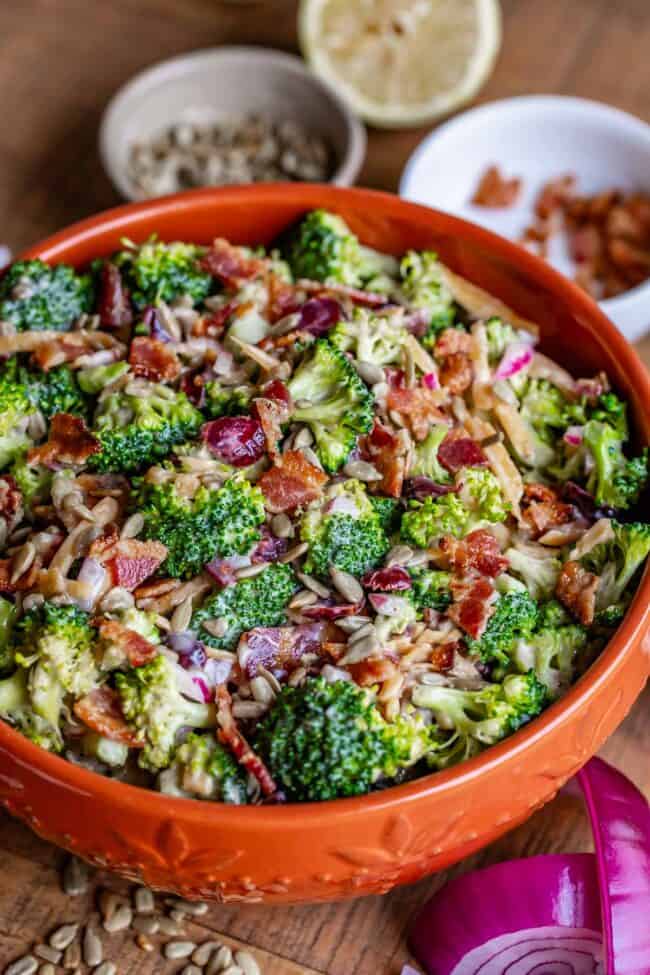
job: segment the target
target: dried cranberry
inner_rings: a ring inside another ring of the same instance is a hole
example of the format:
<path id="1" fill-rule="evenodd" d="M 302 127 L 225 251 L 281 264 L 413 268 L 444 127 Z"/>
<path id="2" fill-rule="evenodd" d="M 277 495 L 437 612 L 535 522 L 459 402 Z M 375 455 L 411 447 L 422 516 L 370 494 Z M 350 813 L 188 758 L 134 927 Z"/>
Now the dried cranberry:
<path id="1" fill-rule="evenodd" d="M 290 404 L 291 398 L 288 388 L 280 379 L 274 379 L 265 385 L 262 389 L 262 393 L 263 397 L 269 399 L 288 405 Z"/>
<path id="2" fill-rule="evenodd" d="M 406 590 L 411 588 L 411 578 L 406 569 L 398 565 L 394 565 L 389 567 L 377 570 L 366 574 L 362 579 L 362 583 L 365 588 L 376 591 L 385 592 Z"/>
<path id="3" fill-rule="evenodd" d="M 430 496 L 439 497 L 454 492 L 455 488 L 451 485 L 440 484 L 425 476 L 417 476 L 407 481 L 405 491 L 406 497 L 421 501 Z"/>
<path id="4" fill-rule="evenodd" d="M 300 307 L 298 328 L 315 336 L 320 336 L 324 334 L 340 320 L 342 314 L 340 304 L 332 298 L 322 297 L 316 297 L 308 300 Z"/>
<path id="5" fill-rule="evenodd" d="M 465 467 L 483 466 L 487 464 L 487 459 L 478 443 L 470 438 L 461 438 L 453 439 L 448 436 L 439 446 L 437 456 L 440 464 L 453 474 Z"/>
<path id="6" fill-rule="evenodd" d="M 110 262 L 106 262 L 102 267 L 100 281 L 100 291 L 98 303 L 98 312 L 102 326 L 106 328 L 119 328 L 130 325 L 133 320 L 133 315 L 130 302 L 128 289 L 124 286 L 120 272 L 117 266 Z"/>
<path id="7" fill-rule="evenodd" d="M 202 436 L 210 450 L 223 461 L 236 467 L 243 467 L 255 463 L 264 455 L 266 448 L 266 441 L 262 427 L 258 420 L 250 416 L 238 416 L 234 417 L 224 417 L 208 422 L 202 427 Z"/>

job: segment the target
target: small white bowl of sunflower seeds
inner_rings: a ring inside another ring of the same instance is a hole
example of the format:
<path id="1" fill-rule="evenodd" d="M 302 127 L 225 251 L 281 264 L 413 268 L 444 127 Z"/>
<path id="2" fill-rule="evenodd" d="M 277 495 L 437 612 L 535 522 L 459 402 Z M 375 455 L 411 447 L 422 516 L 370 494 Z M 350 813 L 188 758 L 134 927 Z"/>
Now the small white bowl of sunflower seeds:
<path id="1" fill-rule="evenodd" d="M 341 185 L 352 185 L 363 163 L 366 139 L 364 127 L 334 92 L 310 72 L 299 58 L 277 51 L 252 47 L 222 47 L 179 56 L 141 72 L 117 92 L 106 109 L 100 128 L 100 154 L 106 170 L 116 188 L 125 198 L 141 200 L 197 187 L 268 181 L 332 182 Z"/>

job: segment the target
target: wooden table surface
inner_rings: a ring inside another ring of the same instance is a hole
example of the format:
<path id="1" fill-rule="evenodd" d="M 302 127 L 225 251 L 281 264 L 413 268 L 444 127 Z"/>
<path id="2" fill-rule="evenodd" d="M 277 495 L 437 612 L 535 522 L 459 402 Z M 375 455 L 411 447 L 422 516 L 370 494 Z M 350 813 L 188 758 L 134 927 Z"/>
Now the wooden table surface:
<path id="1" fill-rule="evenodd" d="M 279 0 L 253 5 L 222 4 L 208 0 L 2 0 L 0 18 L 0 86 L 3 122 L 0 126 L 0 239 L 15 250 L 77 219 L 119 202 L 103 172 L 96 151 L 97 122 L 112 91 L 139 69 L 173 54 L 221 43 L 258 43 L 289 49 L 294 48 L 294 3 Z M 604 100 L 650 120 L 650 8 L 644 0 L 504 0 L 505 30 L 503 51 L 481 100 L 532 92 L 563 92 Z M 388 895 L 335 905 L 286 908 L 218 906 L 189 931 L 196 941 L 212 932 L 252 947 L 266 975 L 318 972 L 332 975 L 394 975 L 406 959 L 405 932 L 414 911 L 446 878 L 441 875 Z M 59 891 L 57 871 L 63 855 L 3 815 L 0 850 L 0 964 L 20 954 L 37 938 L 65 919 L 82 917 L 89 900 L 68 900 Z M 589 847 L 589 832 L 581 809 L 573 800 L 559 798 L 514 832 L 458 869 L 465 869 L 511 857 Z M 603 749 L 603 756 L 620 767 L 650 795 L 650 692 L 648 687 L 627 719 Z M 370 133 L 368 157 L 360 183 L 394 191 L 405 159 L 426 130 Z M 173 972 L 183 966 L 137 950 L 130 935 L 113 935 L 109 950 L 121 973 Z M 639 345 L 646 362 L 650 363 L 650 337 Z"/>

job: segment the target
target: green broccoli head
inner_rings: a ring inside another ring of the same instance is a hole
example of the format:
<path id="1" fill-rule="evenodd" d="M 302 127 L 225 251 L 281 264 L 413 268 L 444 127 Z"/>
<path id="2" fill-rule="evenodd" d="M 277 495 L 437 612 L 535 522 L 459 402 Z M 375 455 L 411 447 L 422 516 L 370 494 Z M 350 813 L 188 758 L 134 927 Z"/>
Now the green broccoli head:
<path id="1" fill-rule="evenodd" d="M 432 251 L 409 251 L 402 259 L 400 266 L 401 290 L 404 300 L 413 307 L 425 311 L 430 317 L 427 330 L 422 340 L 425 347 L 432 348 L 438 336 L 444 329 L 455 325 L 455 308 L 452 295 L 444 279 L 444 272 L 436 254 Z"/>
<path id="2" fill-rule="evenodd" d="M 139 754 L 139 764 L 152 772 L 168 767 L 173 758 L 177 733 L 185 726 L 195 729 L 216 727 L 216 712 L 214 706 L 190 701 L 183 697 L 178 688 L 174 665 L 164 654 L 159 654 L 151 662 L 139 667 L 115 674 L 115 683 L 120 699 L 122 712 L 144 746 Z"/>
<path id="3" fill-rule="evenodd" d="M 294 277 L 353 286 L 360 286 L 363 281 L 364 261 L 358 240 L 341 217 L 323 210 L 316 210 L 307 214 L 300 223 L 287 234 L 282 249 Z"/>
<path id="4" fill-rule="evenodd" d="M 4 674 L 13 668 L 14 661 L 13 655 L 12 634 L 17 614 L 16 605 L 4 597 L 0 597 L 0 674 Z"/>
<path id="5" fill-rule="evenodd" d="M 497 317 L 492 317 L 486 322 L 485 327 L 486 335 L 488 346 L 488 355 L 490 363 L 494 364 L 501 359 L 508 345 L 510 345 L 520 340 L 520 337 L 515 329 L 508 323 Z"/>
<path id="6" fill-rule="evenodd" d="M 152 239 L 139 246 L 131 245 L 113 257 L 113 262 L 120 268 L 134 304 L 138 310 L 161 301 L 168 302 L 181 295 L 190 295 L 195 305 L 203 301 L 210 292 L 212 281 L 210 274 L 202 269 L 199 262 L 204 250 L 196 245 L 179 242 L 165 243 Z"/>
<path id="7" fill-rule="evenodd" d="M 249 412 L 252 398 L 255 392 L 255 387 L 244 385 L 233 387 L 226 387 L 216 380 L 210 380 L 205 385 L 205 402 L 202 409 L 207 417 L 214 419 L 224 416 L 230 416 L 243 414 Z"/>
<path id="8" fill-rule="evenodd" d="M 589 412 L 589 419 L 605 423 L 614 428 L 622 441 L 627 441 L 629 434 L 627 415 L 627 404 L 611 391 L 600 395 L 595 405 Z"/>
<path id="9" fill-rule="evenodd" d="M 179 787 L 184 793 L 200 798 L 223 802 L 229 804 L 243 805 L 247 803 L 246 775 L 230 753 L 209 734 L 191 733 L 176 750 L 171 768 L 174 772 Z"/>
<path id="10" fill-rule="evenodd" d="M 413 463 L 408 476 L 425 476 L 437 483 L 445 484 L 451 482 L 451 477 L 449 473 L 440 463 L 438 459 L 438 449 L 449 433 L 449 428 L 447 424 L 439 423 L 432 426 L 426 438 L 415 446 Z"/>
<path id="11" fill-rule="evenodd" d="M 471 518 L 470 512 L 454 492 L 439 497 L 428 496 L 423 502 L 410 501 L 409 506 L 402 518 L 400 529 L 400 536 L 403 541 L 418 548 L 428 548 L 444 535 L 451 535 L 461 538 L 469 529 Z"/>
<path id="12" fill-rule="evenodd" d="M 512 547 L 504 553 L 510 564 L 510 571 L 522 580 L 528 592 L 532 598 L 539 601 L 550 599 L 555 590 L 562 563 L 552 550 L 547 550 L 548 554 L 541 556 L 522 547 L 518 548 Z"/>
<path id="13" fill-rule="evenodd" d="M 314 345 L 312 355 L 299 366 L 288 384 L 294 404 L 292 420 L 309 424 L 315 439 L 316 451 L 327 473 L 335 473 L 347 460 L 356 445 L 358 437 L 369 432 L 373 424 L 374 398 L 345 354 L 324 339 L 318 339 Z"/>
<path id="14" fill-rule="evenodd" d="M 585 406 L 579 401 L 569 401 L 559 388 L 545 379 L 530 379 L 525 384 L 520 397 L 520 411 L 523 419 L 529 424 L 544 443 L 554 446 L 561 432 L 571 425 L 582 425 L 585 421 Z"/>
<path id="15" fill-rule="evenodd" d="M 436 570 L 429 570 L 420 568 L 409 569 L 412 583 L 411 595 L 415 605 L 419 610 L 428 608 L 443 612 L 450 604 L 452 600 L 450 588 L 451 576 L 448 572 Z"/>
<path id="16" fill-rule="evenodd" d="M 142 383 L 142 397 L 122 390 L 108 393 L 100 403 L 93 425 L 93 432 L 101 444 L 101 451 L 89 458 L 88 467 L 100 472 L 137 472 L 168 456 L 173 447 L 196 435 L 203 421 L 202 415 L 189 401 L 183 392 L 177 392 L 162 384 Z"/>
<path id="17" fill-rule="evenodd" d="M 399 527 L 400 513 L 399 501 L 395 498 L 378 495 L 373 495 L 368 498 L 379 517 L 382 528 L 387 535 L 391 534 Z"/>
<path id="18" fill-rule="evenodd" d="M 337 348 L 352 355 L 356 360 L 383 366 L 400 362 L 403 349 L 409 334 L 405 328 L 393 322 L 389 318 L 371 313 L 367 309 L 356 308 L 352 318 L 338 322 L 328 334 L 329 341 Z"/>
<path id="19" fill-rule="evenodd" d="M 161 572 L 176 578 L 191 578 L 197 575 L 213 557 L 247 553 L 260 537 L 259 526 L 263 523 L 265 515 L 263 496 L 259 488 L 253 486 L 242 475 L 235 475 L 218 488 L 200 487 L 191 499 L 177 492 L 174 482 L 160 484 L 142 483 L 135 499 L 135 507 L 145 518 L 143 538 L 161 541 L 167 548 L 167 556 L 161 568 Z"/>
<path id="20" fill-rule="evenodd" d="M 72 267 L 65 264 L 51 266 L 38 260 L 15 262 L 0 281 L 0 320 L 13 324 L 17 330 L 49 330 L 66 331 L 81 314 L 90 312 L 93 300 L 93 286 L 89 275 L 77 275 Z"/>
<path id="21" fill-rule="evenodd" d="M 514 659 L 519 669 L 526 673 L 533 669 L 538 680 L 547 690 L 550 697 L 554 699 L 561 695 L 573 682 L 579 670 L 578 663 L 589 641 L 588 633 L 585 628 L 578 624 L 548 625 L 541 622 L 539 628 L 533 633 L 517 642 L 514 651 Z"/>
<path id="22" fill-rule="evenodd" d="M 630 589 L 650 552 L 650 523 L 622 523 L 611 521 L 613 536 L 610 540 L 598 545 L 579 560 L 589 570 L 601 576 L 596 596 L 596 608 L 600 612 L 620 605 L 625 608 L 631 595 Z"/>
<path id="23" fill-rule="evenodd" d="M 58 722 L 52 724 L 46 719 L 37 714 L 31 698 L 26 671 L 19 667 L 11 676 L 0 681 L 0 716 L 33 742 L 48 751 L 59 752 L 63 749 L 63 741 Z"/>
<path id="24" fill-rule="evenodd" d="M 244 632 L 260 627 L 276 627 L 286 622 L 287 604 L 298 588 L 294 572 L 288 564 L 272 563 L 261 572 L 254 576 L 242 579 L 209 597 L 192 615 L 190 627 L 202 642 L 218 649 L 233 650 Z M 210 620 L 224 620 L 224 635 L 216 636 L 203 625 Z"/>
<path id="25" fill-rule="evenodd" d="M 358 577 L 379 564 L 390 548 L 390 543 L 383 526 L 381 515 L 361 482 L 352 479 L 329 487 L 322 501 L 312 503 L 303 515 L 300 526 L 300 538 L 309 545 L 304 571 L 329 579 L 329 567 L 334 566 Z"/>
<path id="26" fill-rule="evenodd" d="M 594 466 L 586 487 L 594 496 L 598 504 L 620 509 L 627 509 L 635 504 L 647 483 L 649 475 L 649 453 L 646 447 L 637 458 L 627 459 L 623 452 L 623 441 L 618 430 L 608 423 L 597 420 L 590 420 L 584 427 L 583 442 L 590 451 L 594 461 Z"/>
<path id="27" fill-rule="evenodd" d="M 22 363 L 18 357 L 14 356 L 3 365 L 0 382 L 16 385 L 23 388 L 32 407 L 39 410 L 47 420 L 59 412 L 79 415 L 87 418 L 89 409 L 89 401 L 79 386 L 76 375 L 68 365 L 61 365 L 46 372 L 32 368 Z"/>
<path id="28" fill-rule="evenodd" d="M 10 468 L 10 473 L 14 478 L 23 498 L 24 505 L 29 507 L 37 503 L 46 503 L 51 489 L 53 471 L 39 465 L 33 466 L 29 464 L 25 452 L 16 458 Z"/>
<path id="29" fill-rule="evenodd" d="M 123 361 L 81 369 L 76 374 L 79 387 L 85 393 L 91 395 L 99 394 L 103 389 L 119 380 L 129 372 L 129 363 Z"/>
<path id="30" fill-rule="evenodd" d="M 268 765 L 272 774 L 289 799 L 295 801 L 319 801 L 367 793 L 380 776 L 395 777 L 400 770 L 416 762 L 426 751 L 427 737 L 423 727 L 403 721 L 395 725 L 388 724 L 382 717 L 369 694 L 350 681 L 327 682 L 321 677 L 308 679 L 299 687 L 285 686 L 256 731 L 254 745 Z"/>
<path id="31" fill-rule="evenodd" d="M 466 635 L 465 639 L 471 653 L 477 655 L 485 662 L 494 662 L 504 665 L 509 665 L 512 651 L 517 641 L 528 637 L 534 631 L 538 621 L 538 605 L 527 592 L 517 591 L 501 595 L 497 600 L 495 610 L 489 620 L 482 636 L 478 640 Z"/>
<path id="32" fill-rule="evenodd" d="M 489 685 L 475 691 L 430 684 L 417 684 L 413 691 L 412 700 L 416 707 L 432 710 L 440 732 L 431 735 L 433 745 L 428 757 L 431 764 L 438 767 L 444 767 L 476 753 L 486 746 L 494 744 L 515 731 L 541 712 L 548 703 L 547 690 L 532 670 L 525 674 L 507 676 L 502 683 Z"/>
<path id="33" fill-rule="evenodd" d="M 503 495 L 498 481 L 494 474 L 487 468 L 470 467 L 460 470 L 456 477 L 456 484 L 460 498 L 470 514 L 470 527 L 474 529 L 486 524 L 500 523 L 506 520 L 510 510 L 510 506 Z"/>
<path id="34" fill-rule="evenodd" d="M 96 732 L 87 731 L 81 739 L 81 748 L 84 755 L 95 759 L 110 768 L 121 768 L 126 764 L 129 754 L 129 748 L 127 744 L 110 739 Z"/>
<path id="35" fill-rule="evenodd" d="M 0 374 L 0 470 L 4 470 L 15 460 L 22 457 L 34 442 L 29 434 L 30 421 L 36 412 L 24 384 L 12 377 L 13 369 L 4 368 Z"/>

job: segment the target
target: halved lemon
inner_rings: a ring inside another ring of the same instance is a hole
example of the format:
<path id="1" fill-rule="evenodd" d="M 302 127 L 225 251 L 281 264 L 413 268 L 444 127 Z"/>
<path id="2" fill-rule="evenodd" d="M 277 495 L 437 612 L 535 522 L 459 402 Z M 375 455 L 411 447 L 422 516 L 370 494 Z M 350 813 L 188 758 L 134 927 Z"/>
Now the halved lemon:
<path id="1" fill-rule="evenodd" d="M 501 18 L 498 0 L 301 0 L 298 25 L 301 48 L 306 59 L 316 73 L 333 87 L 362 118 L 379 127 L 403 127 L 425 123 L 448 114 L 474 96 L 491 72 L 501 41 Z"/>

